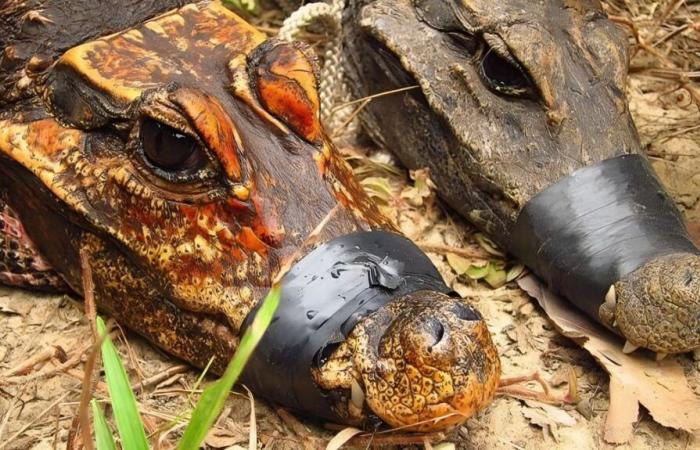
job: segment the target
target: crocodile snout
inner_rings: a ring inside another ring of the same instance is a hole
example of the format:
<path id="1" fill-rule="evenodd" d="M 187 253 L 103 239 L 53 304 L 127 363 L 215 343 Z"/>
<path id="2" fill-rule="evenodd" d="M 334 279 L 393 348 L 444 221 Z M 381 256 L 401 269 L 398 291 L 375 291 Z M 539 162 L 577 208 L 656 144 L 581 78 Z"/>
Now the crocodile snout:
<path id="1" fill-rule="evenodd" d="M 691 351 L 700 348 L 700 256 L 692 253 L 674 253 L 655 258 L 628 275 L 614 285 L 601 312 L 606 311 L 608 321 L 627 338 L 625 349 L 628 353 L 641 346 L 656 352 L 658 360 L 669 354 Z"/>

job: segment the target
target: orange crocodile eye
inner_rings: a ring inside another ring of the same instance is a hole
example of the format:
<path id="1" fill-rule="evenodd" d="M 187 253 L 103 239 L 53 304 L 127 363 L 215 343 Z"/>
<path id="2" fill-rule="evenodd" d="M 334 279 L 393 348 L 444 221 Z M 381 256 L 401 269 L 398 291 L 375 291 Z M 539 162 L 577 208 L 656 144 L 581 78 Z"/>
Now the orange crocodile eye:
<path id="1" fill-rule="evenodd" d="M 250 78 L 260 101 L 265 109 L 284 122 L 293 130 L 304 138 L 312 142 L 319 142 L 321 135 L 321 128 L 319 116 L 319 98 L 317 88 L 317 80 L 314 65 L 305 54 L 303 50 L 294 44 L 277 41 L 268 41 L 257 48 L 250 58 Z"/>

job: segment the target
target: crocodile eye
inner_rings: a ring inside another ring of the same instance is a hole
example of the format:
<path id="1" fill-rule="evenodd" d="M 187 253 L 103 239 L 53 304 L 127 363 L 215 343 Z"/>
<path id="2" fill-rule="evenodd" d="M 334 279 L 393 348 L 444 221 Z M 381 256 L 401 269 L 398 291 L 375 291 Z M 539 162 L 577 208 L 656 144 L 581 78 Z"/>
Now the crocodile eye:
<path id="1" fill-rule="evenodd" d="M 140 142 L 144 158 L 148 164 L 157 170 L 164 172 L 159 174 L 172 181 L 177 178 L 184 181 L 208 165 L 209 159 L 203 148 L 196 140 L 184 133 L 160 122 L 147 118 L 142 121 L 140 129 Z"/>
<path id="2" fill-rule="evenodd" d="M 494 48 L 487 47 L 480 64 L 480 72 L 488 87 L 499 94 L 516 97 L 530 97 L 533 92 L 532 84 L 524 69 L 515 61 L 501 56 Z"/>

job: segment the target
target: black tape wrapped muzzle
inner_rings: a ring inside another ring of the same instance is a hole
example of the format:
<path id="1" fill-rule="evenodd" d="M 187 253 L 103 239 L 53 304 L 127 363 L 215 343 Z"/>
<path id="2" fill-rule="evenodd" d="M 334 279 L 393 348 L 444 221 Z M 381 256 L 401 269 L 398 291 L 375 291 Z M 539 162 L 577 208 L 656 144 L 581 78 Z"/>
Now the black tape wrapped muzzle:
<path id="1" fill-rule="evenodd" d="M 599 309 L 610 286 L 654 258 L 673 253 L 699 253 L 689 237 L 679 211 L 655 175 L 647 159 L 640 155 L 623 155 L 579 170 L 544 190 L 528 202 L 521 212 L 512 230 L 510 252 L 542 278 L 554 292 L 565 297 L 596 320 L 604 324 L 599 317 Z"/>
<path id="2" fill-rule="evenodd" d="M 428 290 L 446 293 L 451 291 L 445 284 L 437 270 L 425 254 L 409 240 L 399 235 L 383 231 L 355 233 L 336 238 L 319 246 L 299 261 L 282 280 L 280 303 L 272 322 L 248 363 L 242 376 L 242 382 L 257 394 L 287 407 L 333 421 L 342 421 L 333 409 L 327 393 L 317 387 L 312 378 L 311 367 L 320 363 L 318 359 L 345 339 L 359 320 L 396 298 L 415 291 Z M 247 328 L 257 308 L 249 314 L 243 329 Z"/>

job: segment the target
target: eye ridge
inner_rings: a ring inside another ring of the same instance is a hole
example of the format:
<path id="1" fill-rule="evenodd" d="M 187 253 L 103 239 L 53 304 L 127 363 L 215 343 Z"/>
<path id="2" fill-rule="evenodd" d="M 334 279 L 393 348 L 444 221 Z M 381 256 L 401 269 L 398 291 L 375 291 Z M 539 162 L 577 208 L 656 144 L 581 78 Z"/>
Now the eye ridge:
<path id="1" fill-rule="evenodd" d="M 140 123 L 139 137 L 141 154 L 147 165 L 156 172 L 156 174 L 169 181 L 184 182 L 203 178 L 205 170 L 210 163 L 210 158 L 200 142 L 186 133 L 152 118 L 144 118 Z"/>

